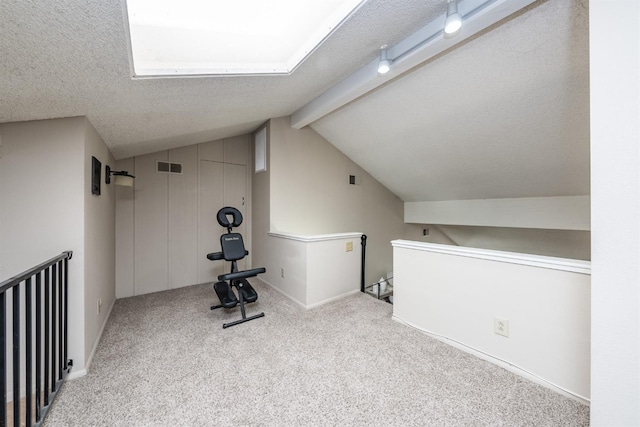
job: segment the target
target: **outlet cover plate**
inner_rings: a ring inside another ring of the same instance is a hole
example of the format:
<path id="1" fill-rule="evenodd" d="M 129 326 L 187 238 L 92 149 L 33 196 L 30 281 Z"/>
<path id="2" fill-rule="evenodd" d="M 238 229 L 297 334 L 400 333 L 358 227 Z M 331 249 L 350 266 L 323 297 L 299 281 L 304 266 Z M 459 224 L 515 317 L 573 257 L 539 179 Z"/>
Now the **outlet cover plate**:
<path id="1" fill-rule="evenodd" d="M 509 321 L 506 319 L 499 317 L 495 316 L 494 319 L 494 333 L 500 335 L 507 337 L 509 337 Z"/>

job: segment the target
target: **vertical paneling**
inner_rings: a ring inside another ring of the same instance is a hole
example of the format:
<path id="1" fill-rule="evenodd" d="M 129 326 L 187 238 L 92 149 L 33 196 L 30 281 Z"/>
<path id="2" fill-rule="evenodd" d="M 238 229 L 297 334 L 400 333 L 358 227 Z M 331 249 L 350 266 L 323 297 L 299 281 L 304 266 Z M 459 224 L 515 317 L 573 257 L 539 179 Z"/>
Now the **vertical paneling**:
<path id="1" fill-rule="evenodd" d="M 115 220 L 116 222 L 116 252 L 115 256 L 116 270 L 116 298 L 123 298 L 135 295 L 134 290 L 134 187 L 115 186 L 116 208 Z M 123 159 L 116 162 L 114 170 L 125 170 L 135 176 L 134 158 L 132 157 L 127 159 Z M 138 182 L 134 182 L 137 188 L 139 186 Z"/>
<path id="2" fill-rule="evenodd" d="M 117 235 L 116 284 L 117 298 L 121 298 L 201 283 L 213 282 L 219 274 L 228 272 L 229 264 L 223 261 L 208 261 L 206 254 L 220 250 L 220 235 L 226 231 L 216 222 L 217 211 L 224 206 L 234 206 L 243 213 L 244 224 L 237 230 L 243 234 L 246 247 L 250 248 L 250 238 L 247 234 L 249 218 L 247 163 L 249 164 L 250 136 L 246 135 L 136 157 L 119 161 L 116 168 L 127 170 L 136 176 L 134 188 L 116 187 L 116 231 Z M 156 164 L 158 160 L 182 164 L 182 174 L 156 173 Z M 246 262 L 241 262 L 238 267 L 245 268 Z"/>
<path id="3" fill-rule="evenodd" d="M 168 289 L 168 270 L 167 266 L 168 252 L 168 211 L 167 207 L 168 175 L 155 172 L 157 160 L 168 160 L 167 150 L 156 153 L 135 157 L 136 178 L 135 185 L 135 230 L 134 234 L 135 254 L 134 258 L 135 266 L 135 291 L 136 295 Z"/>
<path id="4" fill-rule="evenodd" d="M 224 140 L 217 140 L 204 143 L 198 144 L 198 155 L 200 160 L 204 160 L 220 162 L 224 162 Z"/>
<path id="5" fill-rule="evenodd" d="M 197 256 L 198 268 L 198 283 L 211 282 L 215 280 L 219 274 L 224 273 L 226 268 L 224 261 L 211 261 L 206 258 L 206 254 L 221 251 L 219 237 L 225 231 L 217 222 L 216 215 L 219 209 L 224 206 L 223 192 L 224 172 L 224 163 L 201 160 L 200 165 L 198 222 L 198 252 Z"/>
<path id="6" fill-rule="evenodd" d="M 247 179 L 246 172 L 247 166 L 227 163 L 224 163 L 224 184 L 223 197 L 225 206 L 231 206 L 237 208 L 242 214 L 244 220 L 240 227 L 234 229 L 234 232 L 238 232 L 242 234 L 245 241 L 245 245 L 247 244 L 246 225 L 247 212 L 246 205 L 246 186 Z M 241 270 L 246 268 L 246 258 L 238 261 L 238 268 Z M 223 229 L 219 227 L 221 233 Z"/>
<path id="7" fill-rule="evenodd" d="M 250 134 L 224 139 L 224 162 L 242 165 L 247 165 L 249 149 Z"/>
<path id="8" fill-rule="evenodd" d="M 192 285 L 197 283 L 197 252 L 198 230 L 198 149 L 196 145 L 170 150 L 168 154 L 169 161 L 182 164 L 182 174 L 168 174 L 168 288 L 174 288 Z"/>

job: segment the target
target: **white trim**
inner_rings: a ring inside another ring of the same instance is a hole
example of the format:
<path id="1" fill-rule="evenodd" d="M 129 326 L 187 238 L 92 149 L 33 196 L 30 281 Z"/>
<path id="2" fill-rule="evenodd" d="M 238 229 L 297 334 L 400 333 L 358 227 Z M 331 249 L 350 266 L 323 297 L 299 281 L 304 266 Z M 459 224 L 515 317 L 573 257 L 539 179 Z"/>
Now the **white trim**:
<path id="1" fill-rule="evenodd" d="M 301 308 L 307 310 L 313 309 L 322 305 L 347 297 L 361 291 L 355 290 L 333 297 L 324 300 L 310 305 L 306 305 L 280 289 L 263 279 L 259 279 L 264 283 L 299 306 Z"/>
<path id="2" fill-rule="evenodd" d="M 273 232 L 269 232 L 268 235 L 274 237 L 308 243 L 346 239 L 359 238 L 364 234 L 360 232 L 342 233 L 329 234 L 307 235 L 299 235 L 287 233 Z"/>
<path id="3" fill-rule="evenodd" d="M 76 371 L 72 371 L 66 378 L 68 380 L 74 380 L 81 377 L 85 376 L 87 373 L 87 369 L 84 368 Z"/>
<path id="4" fill-rule="evenodd" d="M 357 289 L 345 293 L 340 295 L 335 296 L 324 300 L 310 305 L 307 305 L 305 308 L 308 310 L 330 303 L 335 301 L 349 296 L 361 292 L 359 291 L 361 290 Z"/>
<path id="5" fill-rule="evenodd" d="M 305 309 L 307 308 L 305 304 L 298 300 L 293 297 L 264 279 L 260 278 L 259 280 L 266 284 L 279 293 L 292 301 L 297 304 L 300 308 Z"/>
<path id="6" fill-rule="evenodd" d="M 84 369 L 77 372 L 73 372 L 68 378 L 72 379 L 80 377 L 85 375 L 89 369 L 96 352 L 104 331 L 113 309 L 115 305 L 116 300 L 115 297 L 111 305 L 103 323 L 87 360 Z"/>
<path id="7" fill-rule="evenodd" d="M 432 332 L 418 327 L 393 315 L 392 320 L 404 325 L 412 328 L 430 337 L 438 340 L 466 352 L 503 368 L 513 373 L 552 390 L 576 401 L 585 405 L 590 405 L 590 399 L 567 390 L 534 374 L 519 366 L 513 364 L 477 349 L 466 345 L 449 337 L 437 334 Z"/>
<path id="8" fill-rule="evenodd" d="M 404 240 L 394 240 L 391 243 L 394 248 L 400 248 L 451 255 L 482 259 L 537 267 L 556 270 L 565 271 L 588 275 L 591 275 L 591 261 L 586 261 L 569 259 L 510 252 L 482 249 L 421 242 Z"/>

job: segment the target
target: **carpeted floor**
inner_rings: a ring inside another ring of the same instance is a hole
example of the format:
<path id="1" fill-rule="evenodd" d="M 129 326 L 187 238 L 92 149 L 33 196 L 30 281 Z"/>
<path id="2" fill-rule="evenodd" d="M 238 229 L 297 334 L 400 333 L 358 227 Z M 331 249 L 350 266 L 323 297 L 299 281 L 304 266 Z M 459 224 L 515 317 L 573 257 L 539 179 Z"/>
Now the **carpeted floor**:
<path id="1" fill-rule="evenodd" d="M 307 312 L 266 285 L 254 280 L 259 296 L 258 302 L 247 306 L 248 315 L 264 310 L 266 317 L 223 330 L 222 323 L 239 318 L 239 309 L 209 311 L 209 305 L 217 300 L 211 286 L 201 285 L 125 299 L 117 301 L 88 374 L 64 384 L 44 426 L 312 426 L 316 425 L 369 426 L 589 426 L 589 408 L 585 406 L 391 320 L 392 306 L 363 294 L 357 294 Z"/>

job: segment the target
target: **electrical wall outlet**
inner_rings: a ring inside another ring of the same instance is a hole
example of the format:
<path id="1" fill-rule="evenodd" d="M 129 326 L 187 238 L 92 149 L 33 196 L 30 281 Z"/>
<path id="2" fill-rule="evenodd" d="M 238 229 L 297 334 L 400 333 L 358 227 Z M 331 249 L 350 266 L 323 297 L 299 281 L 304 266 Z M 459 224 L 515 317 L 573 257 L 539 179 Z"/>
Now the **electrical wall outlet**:
<path id="1" fill-rule="evenodd" d="M 429 228 L 423 228 L 423 236 L 428 236 L 429 234 Z"/>
<path id="2" fill-rule="evenodd" d="M 285 276 L 285 270 L 282 266 L 281 268 L 281 278 L 284 278 Z"/>
<path id="3" fill-rule="evenodd" d="M 102 303 L 102 299 L 100 298 L 98 298 L 97 303 L 97 315 L 100 315 L 101 311 Z"/>
<path id="4" fill-rule="evenodd" d="M 507 337 L 509 337 L 509 321 L 506 319 L 495 316 L 494 319 L 494 333 L 500 335 Z"/>
<path id="5" fill-rule="evenodd" d="M 353 250 L 353 243 L 352 241 L 348 241 L 347 243 L 346 241 L 346 252 L 354 251 Z"/>

